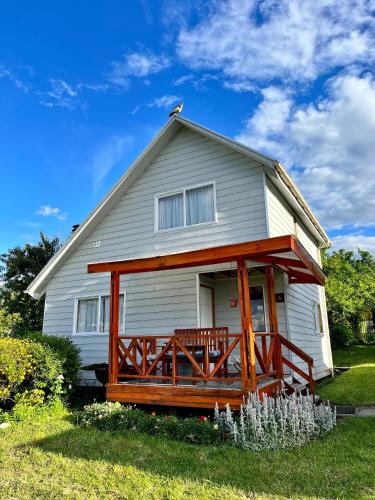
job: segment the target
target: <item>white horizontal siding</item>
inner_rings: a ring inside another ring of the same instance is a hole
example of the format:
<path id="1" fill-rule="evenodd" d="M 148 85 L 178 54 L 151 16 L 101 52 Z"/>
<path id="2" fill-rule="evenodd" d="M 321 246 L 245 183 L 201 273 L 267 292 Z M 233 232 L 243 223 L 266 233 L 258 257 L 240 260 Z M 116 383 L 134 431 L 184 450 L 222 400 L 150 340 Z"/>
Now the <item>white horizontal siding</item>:
<path id="1" fill-rule="evenodd" d="M 262 167 L 239 154 L 184 128 L 170 142 L 93 231 L 50 280 L 47 288 L 44 332 L 57 335 L 72 336 L 74 300 L 77 295 L 86 295 L 109 292 L 109 275 L 101 274 L 87 275 L 87 264 L 91 262 L 115 260 L 164 254 L 265 238 L 267 234 Z M 171 334 L 176 327 L 197 327 L 196 269 L 178 270 L 127 276 L 122 279 L 121 288 L 126 291 L 126 334 Z M 179 189 L 183 187 L 212 181 L 216 182 L 217 206 L 217 222 L 176 231 L 154 234 L 154 196 L 159 193 Z M 104 335 L 82 336 L 73 336 L 74 342 L 80 346 L 83 365 L 107 360 L 108 337 Z M 100 247 L 93 248 L 92 241 L 101 241 Z M 92 378 L 88 373 L 84 378 Z"/>
<path id="2" fill-rule="evenodd" d="M 289 335 L 291 341 L 314 358 L 315 368 L 315 376 L 319 378 L 328 375 L 332 365 L 326 309 L 324 297 L 324 288 L 315 285 L 305 284 L 288 285 L 286 278 L 285 293 Z M 320 265 L 320 252 L 316 241 L 295 215 L 289 205 L 267 178 L 266 185 L 266 194 L 269 232 L 271 237 L 289 234 L 295 234 L 304 247 Z M 321 304 L 324 327 L 324 335 L 320 335 L 315 332 L 315 326 L 313 305 L 315 300 Z M 292 361 L 302 368 L 306 368 L 305 364 L 293 354 Z"/>
<path id="3" fill-rule="evenodd" d="M 294 219 L 292 211 L 290 207 L 270 181 L 266 178 L 266 197 L 268 217 L 269 233 L 270 237 L 274 237 L 283 235 L 294 234 L 295 230 Z"/>

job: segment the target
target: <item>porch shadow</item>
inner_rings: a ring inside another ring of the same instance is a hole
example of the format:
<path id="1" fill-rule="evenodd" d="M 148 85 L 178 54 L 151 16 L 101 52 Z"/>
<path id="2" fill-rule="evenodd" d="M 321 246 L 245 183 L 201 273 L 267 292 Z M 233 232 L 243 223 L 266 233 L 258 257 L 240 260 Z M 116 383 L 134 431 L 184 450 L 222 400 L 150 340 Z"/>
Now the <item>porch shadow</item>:
<path id="1" fill-rule="evenodd" d="M 218 447 L 193 445 L 137 433 L 116 433 L 101 431 L 94 428 L 76 428 L 27 444 L 45 452 L 54 453 L 73 459 L 80 459 L 126 467 L 130 466 L 147 473 L 155 474 L 167 480 L 173 478 L 201 483 L 209 482 L 214 485 L 234 488 L 246 495 L 261 495 L 295 497 L 336 497 L 358 495 L 359 491 L 369 491 L 368 467 L 364 464 L 361 471 L 351 472 L 347 458 L 351 455 L 351 462 L 366 452 L 369 442 L 373 441 L 368 423 L 361 429 L 355 429 L 343 422 L 338 429 L 321 441 L 316 441 L 301 449 L 257 453 L 235 449 L 227 446 Z M 358 439 L 358 432 L 362 433 L 362 439 Z M 346 434 L 343 441 L 343 426 Z"/>

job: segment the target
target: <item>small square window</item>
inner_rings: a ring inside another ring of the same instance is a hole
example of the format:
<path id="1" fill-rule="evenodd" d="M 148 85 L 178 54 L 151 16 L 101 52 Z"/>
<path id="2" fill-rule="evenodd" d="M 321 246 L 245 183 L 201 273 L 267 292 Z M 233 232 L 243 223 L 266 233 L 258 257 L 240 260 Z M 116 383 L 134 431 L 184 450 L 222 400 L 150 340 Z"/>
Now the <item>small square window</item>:
<path id="1" fill-rule="evenodd" d="M 77 309 L 76 318 L 75 333 L 109 333 L 110 301 L 110 295 L 102 295 L 104 296 L 97 297 L 81 298 L 77 300 Z M 125 330 L 125 298 L 124 294 L 120 294 L 119 332 L 124 334 Z"/>

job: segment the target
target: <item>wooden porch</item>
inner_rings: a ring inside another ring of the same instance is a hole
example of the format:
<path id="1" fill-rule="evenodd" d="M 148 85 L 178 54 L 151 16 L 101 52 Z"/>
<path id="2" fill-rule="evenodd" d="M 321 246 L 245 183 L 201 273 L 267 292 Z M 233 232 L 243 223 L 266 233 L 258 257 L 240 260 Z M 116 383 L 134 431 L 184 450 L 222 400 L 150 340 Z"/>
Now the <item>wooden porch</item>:
<path id="1" fill-rule="evenodd" d="M 228 403 L 234 408 L 238 408 L 244 396 L 253 391 L 272 393 L 279 389 L 282 379 L 290 391 L 294 389 L 291 381 L 299 379 L 310 385 L 310 390 L 314 391 L 313 359 L 279 333 L 276 309 L 274 269 L 278 269 L 287 274 L 291 283 L 307 283 L 324 284 L 324 274 L 294 235 L 156 257 L 89 264 L 88 272 L 111 272 L 110 308 L 109 382 L 106 389 L 107 399 L 113 401 L 162 405 L 212 408 L 217 402 L 221 407 Z M 169 335 L 139 335 L 133 336 L 119 335 L 119 313 L 120 275 L 223 263 L 235 263 L 238 289 L 238 307 L 241 320 L 241 332 L 231 333 L 227 327 L 178 329 Z M 268 303 L 268 319 L 269 331 L 253 332 L 249 284 L 248 261 L 262 263 L 265 274 Z M 300 361 L 297 366 L 288 352 Z"/>

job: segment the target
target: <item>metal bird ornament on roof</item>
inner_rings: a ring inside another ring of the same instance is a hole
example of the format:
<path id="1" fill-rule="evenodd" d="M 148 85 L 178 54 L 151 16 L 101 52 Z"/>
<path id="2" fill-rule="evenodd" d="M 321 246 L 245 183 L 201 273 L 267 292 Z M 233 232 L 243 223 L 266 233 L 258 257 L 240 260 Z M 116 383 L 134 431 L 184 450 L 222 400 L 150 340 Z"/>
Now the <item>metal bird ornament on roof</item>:
<path id="1" fill-rule="evenodd" d="M 183 102 L 181 101 L 169 114 L 169 118 L 177 114 L 180 114 L 182 112 L 183 106 Z"/>

